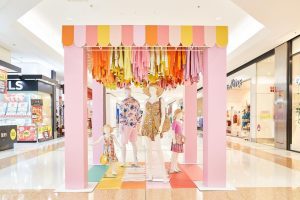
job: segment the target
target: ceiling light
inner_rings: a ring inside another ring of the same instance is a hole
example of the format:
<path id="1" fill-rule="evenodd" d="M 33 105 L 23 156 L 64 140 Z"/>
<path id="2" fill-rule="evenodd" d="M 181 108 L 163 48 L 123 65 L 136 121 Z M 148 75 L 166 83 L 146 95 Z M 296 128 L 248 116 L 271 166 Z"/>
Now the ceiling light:
<path id="1" fill-rule="evenodd" d="M 68 21 L 72 21 L 74 19 L 70 17 L 67 18 Z"/>
<path id="2" fill-rule="evenodd" d="M 215 20 L 218 21 L 222 20 L 222 17 L 216 17 Z"/>

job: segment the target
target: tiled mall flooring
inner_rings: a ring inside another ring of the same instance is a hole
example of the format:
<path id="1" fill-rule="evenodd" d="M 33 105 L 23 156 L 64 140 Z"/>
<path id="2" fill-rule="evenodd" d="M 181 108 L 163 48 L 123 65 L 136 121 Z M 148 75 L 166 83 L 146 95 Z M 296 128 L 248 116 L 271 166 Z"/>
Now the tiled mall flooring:
<path id="1" fill-rule="evenodd" d="M 194 188 L 186 189 L 132 189 L 110 190 L 95 190 L 91 193 L 55 193 L 54 190 L 64 184 L 64 140 L 61 139 L 39 144 L 17 144 L 15 150 L 0 152 L 0 200 L 7 200 L 11 199 L 26 200 L 44 199 L 48 200 L 57 199 L 83 199 L 88 200 L 101 199 L 131 199 L 135 200 L 152 199 L 159 200 L 176 199 L 180 200 L 187 199 L 198 199 L 221 200 L 225 199 L 242 200 L 269 200 L 300 199 L 300 154 L 277 149 L 268 146 L 252 143 L 236 138 L 227 138 L 227 184 L 237 189 L 230 191 L 200 191 Z M 169 136 L 163 139 L 163 149 L 166 162 L 170 160 L 170 152 L 169 150 L 170 140 Z M 143 139 L 139 138 L 139 161 L 144 162 L 145 154 L 144 143 Z M 198 139 L 198 158 L 199 166 L 202 167 L 202 139 Z M 92 151 L 89 145 L 89 163 L 91 163 Z M 131 161 L 131 152 L 129 145 L 128 156 L 128 160 Z M 120 149 L 116 153 L 120 158 Z M 181 156 L 180 160 L 184 160 Z"/>

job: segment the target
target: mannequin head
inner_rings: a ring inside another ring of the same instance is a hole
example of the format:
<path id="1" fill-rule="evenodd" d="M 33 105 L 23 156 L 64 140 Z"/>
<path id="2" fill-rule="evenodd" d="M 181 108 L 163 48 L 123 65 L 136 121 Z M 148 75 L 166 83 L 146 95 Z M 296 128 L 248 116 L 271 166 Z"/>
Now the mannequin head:
<path id="1" fill-rule="evenodd" d="M 183 118 L 183 111 L 180 109 L 176 109 L 178 110 L 175 110 L 173 118 L 175 119 L 173 120 L 182 120 Z"/>
<path id="2" fill-rule="evenodd" d="M 131 88 L 130 87 L 126 87 L 125 90 L 125 94 L 126 98 L 131 97 Z"/>
<path id="3" fill-rule="evenodd" d="M 104 135 L 108 135 L 112 133 L 113 131 L 113 129 L 110 125 L 106 124 L 105 124 L 103 128 Z"/>

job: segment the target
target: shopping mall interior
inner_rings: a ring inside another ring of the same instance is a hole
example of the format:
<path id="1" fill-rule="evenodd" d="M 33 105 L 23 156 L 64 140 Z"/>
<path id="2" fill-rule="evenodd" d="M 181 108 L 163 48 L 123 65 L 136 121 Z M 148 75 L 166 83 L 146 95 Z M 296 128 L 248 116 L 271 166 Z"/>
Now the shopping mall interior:
<path id="1" fill-rule="evenodd" d="M 57 200 L 61 199 L 106 200 L 166 200 L 170 199 L 205 200 L 300 200 L 300 0 L 283 1 L 277 0 L 185 0 L 146 1 L 140 0 L 121 1 L 116 0 L 0 0 L 0 200 Z"/>

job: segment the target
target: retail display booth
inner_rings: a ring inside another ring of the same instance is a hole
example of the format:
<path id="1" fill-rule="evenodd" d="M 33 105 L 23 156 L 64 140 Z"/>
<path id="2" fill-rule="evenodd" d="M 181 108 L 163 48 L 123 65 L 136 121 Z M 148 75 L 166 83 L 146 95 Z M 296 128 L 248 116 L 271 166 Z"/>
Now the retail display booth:
<path id="1" fill-rule="evenodd" d="M 200 71 L 203 76 L 204 121 L 203 146 L 203 186 L 210 188 L 226 188 L 226 48 L 228 41 L 228 31 L 226 26 L 185 26 L 135 25 L 89 25 L 85 26 L 79 25 L 68 25 L 62 27 L 62 40 L 64 48 L 65 114 L 65 190 L 82 190 L 89 187 L 88 180 L 88 145 L 87 122 L 87 74 L 89 67 L 92 72 L 94 80 L 93 85 L 93 134 L 94 140 L 101 135 L 100 131 L 103 124 L 103 87 L 113 88 L 122 87 L 129 84 L 133 84 L 140 87 L 146 87 L 149 82 L 156 82 L 166 90 L 171 89 L 179 85 L 184 85 L 184 132 L 186 137 L 184 157 L 185 164 L 197 164 L 197 84 Z M 151 68 L 151 58 L 145 61 L 142 70 L 140 65 L 134 67 L 132 59 L 133 55 L 141 55 L 142 60 L 144 52 L 161 56 L 166 55 L 163 66 L 165 70 L 168 62 L 178 63 L 181 58 L 181 63 L 167 72 L 157 68 Z M 121 51 L 124 58 L 124 67 L 123 71 L 107 64 L 112 58 L 110 52 Z M 102 149 L 101 144 L 93 146 L 93 164 L 99 164 L 100 153 Z M 177 56 L 172 57 L 173 53 Z"/>
<path id="2" fill-rule="evenodd" d="M 14 144 L 17 140 L 17 128 L 16 124 L 2 124 L 0 121 L 0 151 L 1 151 L 14 148 Z M 3 106 L 4 102 L 3 101 L 4 95 L 8 94 L 7 93 L 7 79 L 8 73 L 20 73 L 21 69 L 11 64 L 4 61 L 0 60 L 0 112 L 3 113 Z M 1 117 L 0 119 L 2 119 L 2 115 Z"/>

